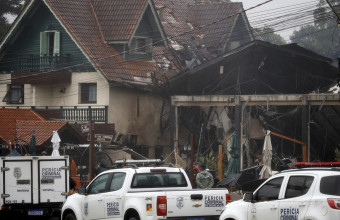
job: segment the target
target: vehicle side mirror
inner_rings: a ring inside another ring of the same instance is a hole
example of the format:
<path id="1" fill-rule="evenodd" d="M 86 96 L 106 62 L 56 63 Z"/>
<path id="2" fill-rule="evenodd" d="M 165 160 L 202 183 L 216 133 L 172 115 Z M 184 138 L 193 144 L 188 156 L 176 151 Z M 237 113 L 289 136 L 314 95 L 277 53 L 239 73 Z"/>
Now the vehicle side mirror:
<path id="1" fill-rule="evenodd" d="M 253 193 L 245 193 L 243 197 L 243 201 L 248 202 L 254 203 L 254 200 Z"/>
<path id="2" fill-rule="evenodd" d="M 81 194 L 86 194 L 86 187 L 82 186 L 78 189 L 78 193 Z"/>

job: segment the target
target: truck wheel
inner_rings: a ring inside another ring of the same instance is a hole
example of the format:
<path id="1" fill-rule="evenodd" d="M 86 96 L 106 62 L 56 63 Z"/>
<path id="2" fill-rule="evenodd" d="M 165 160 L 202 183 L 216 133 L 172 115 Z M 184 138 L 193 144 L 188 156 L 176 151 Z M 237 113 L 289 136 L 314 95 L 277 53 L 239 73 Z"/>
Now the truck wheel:
<path id="1" fill-rule="evenodd" d="M 129 217 L 129 219 L 127 220 L 140 220 L 136 217 L 133 216 Z"/>
<path id="2" fill-rule="evenodd" d="M 65 220 L 77 220 L 76 216 L 72 213 L 68 213 L 65 218 Z"/>

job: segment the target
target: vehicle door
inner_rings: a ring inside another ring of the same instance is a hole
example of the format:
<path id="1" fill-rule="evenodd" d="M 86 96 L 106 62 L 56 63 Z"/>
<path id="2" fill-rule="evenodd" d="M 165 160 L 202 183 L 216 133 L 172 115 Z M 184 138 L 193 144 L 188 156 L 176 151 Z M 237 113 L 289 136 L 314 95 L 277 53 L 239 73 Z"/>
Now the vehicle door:
<path id="1" fill-rule="evenodd" d="M 123 188 L 125 180 L 126 180 L 126 173 L 124 172 L 115 172 L 112 177 L 110 181 L 109 180 L 108 192 L 104 193 L 103 194 L 105 214 L 105 217 L 108 219 L 123 218 L 124 192 L 124 188 Z"/>
<path id="2" fill-rule="evenodd" d="M 254 203 L 251 203 L 249 207 L 248 208 L 248 219 L 257 220 L 278 220 L 279 218 L 279 197 L 284 177 L 279 177 L 270 180 L 260 187 L 254 194 Z"/>
<path id="3" fill-rule="evenodd" d="M 4 167 L 3 172 L 4 176 L 3 183 L 1 183 L 4 190 L 4 194 L 1 199 L 4 198 L 4 204 L 11 204 L 16 203 L 29 204 L 33 203 L 33 190 L 34 192 L 33 184 L 32 161 L 28 160 L 4 160 L 4 163 L 0 165 Z"/>
<path id="4" fill-rule="evenodd" d="M 38 175 L 40 189 L 38 193 L 39 197 L 39 203 L 62 202 L 65 200 L 65 196 L 63 193 L 68 191 L 67 184 L 67 177 L 68 179 L 67 171 L 65 168 L 67 164 L 67 159 L 50 159 L 46 160 L 39 160 L 38 163 L 39 170 Z"/>
<path id="5" fill-rule="evenodd" d="M 105 212 L 103 196 L 107 190 L 108 181 L 110 177 L 110 173 L 106 173 L 106 174 L 99 175 L 87 188 L 86 193 L 87 194 L 82 202 L 82 210 L 83 218 L 86 219 L 104 219 L 105 215 L 104 210 Z"/>
<path id="6" fill-rule="evenodd" d="M 309 204 L 313 194 L 313 190 L 312 189 L 316 186 L 313 184 L 315 177 L 311 175 L 290 175 L 288 181 L 286 188 L 285 186 L 284 199 L 280 200 L 279 209 L 279 213 L 280 219 L 296 219 L 300 220 L 304 219 L 304 217 L 308 209 Z"/>

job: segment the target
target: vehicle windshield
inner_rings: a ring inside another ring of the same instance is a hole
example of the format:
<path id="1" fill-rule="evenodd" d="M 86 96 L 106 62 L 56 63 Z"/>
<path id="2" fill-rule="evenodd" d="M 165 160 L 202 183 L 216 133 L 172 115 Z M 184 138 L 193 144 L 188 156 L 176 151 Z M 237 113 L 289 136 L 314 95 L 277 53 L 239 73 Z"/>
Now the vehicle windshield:
<path id="1" fill-rule="evenodd" d="M 185 178 L 183 174 L 179 172 L 175 173 L 171 173 L 166 172 L 162 173 L 141 173 L 135 174 L 131 185 L 131 188 L 146 188 L 165 187 L 185 187 L 188 185 Z"/>
<path id="2" fill-rule="evenodd" d="M 340 196 L 340 175 L 335 175 L 337 176 L 330 176 L 324 177 L 321 179 L 320 186 L 320 192 L 324 194 L 331 195 Z"/>

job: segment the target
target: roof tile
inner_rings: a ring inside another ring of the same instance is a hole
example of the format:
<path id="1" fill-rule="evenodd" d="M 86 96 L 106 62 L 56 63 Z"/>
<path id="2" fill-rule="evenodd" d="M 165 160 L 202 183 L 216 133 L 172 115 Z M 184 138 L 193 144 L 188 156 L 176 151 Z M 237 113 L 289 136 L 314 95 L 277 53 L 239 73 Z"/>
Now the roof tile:
<path id="1" fill-rule="evenodd" d="M 17 123 L 16 134 L 17 132 L 17 138 L 19 138 L 29 143 L 32 136 L 32 132 L 34 129 L 34 134 L 36 138 L 36 142 L 37 146 L 44 144 L 47 141 L 53 136 L 53 131 L 55 131 L 59 130 L 67 124 L 67 122 L 63 121 L 34 121 L 18 120 Z"/>
<path id="2" fill-rule="evenodd" d="M 13 144 L 16 137 L 16 124 L 17 120 L 36 121 L 46 121 L 44 118 L 34 111 L 30 109 L 0 109 L 0 135 L 5 142 L 9 143 L 10 140 Z"/>

